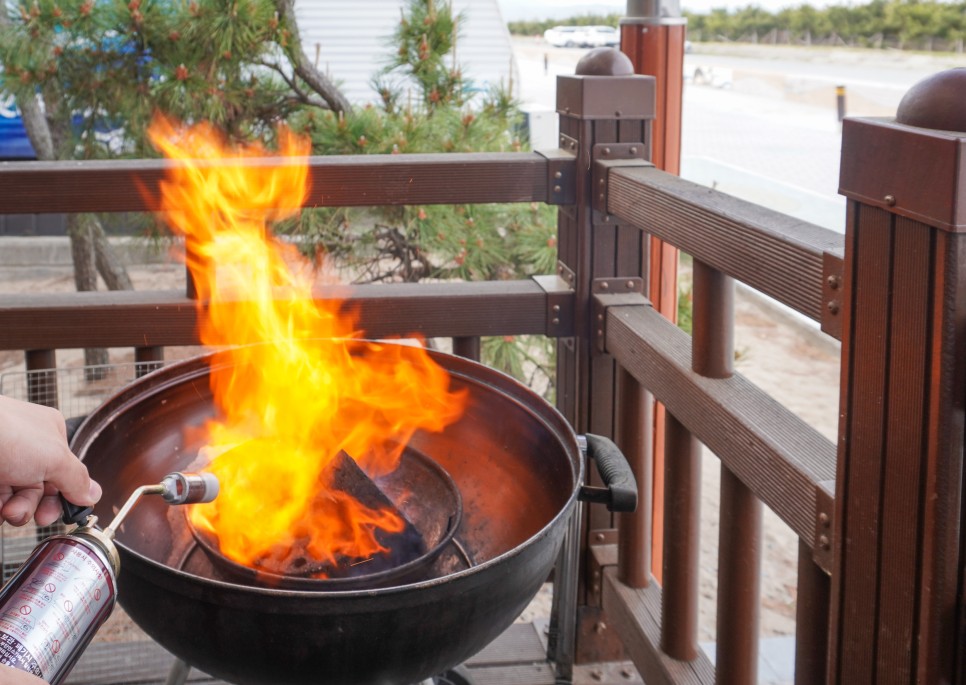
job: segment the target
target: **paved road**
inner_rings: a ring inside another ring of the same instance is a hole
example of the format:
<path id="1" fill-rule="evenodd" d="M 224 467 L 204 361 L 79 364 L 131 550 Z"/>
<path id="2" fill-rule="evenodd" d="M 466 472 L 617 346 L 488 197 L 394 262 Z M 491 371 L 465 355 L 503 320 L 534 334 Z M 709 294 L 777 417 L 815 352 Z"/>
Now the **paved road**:
<path id="1" fill-rule="evenodd" d="M 844 231 L 844 199 L 837 194 L 841 135 L 834 86 L 845 85 L 848 116 L 892 116 L 903 94 L 918 80 L 943 69 L 966 64 L 966 56 L 935 58 L 891 52 L 840 50 L 821 51 L 763 46 L 706 48 L 700 45 L 685 58 L 685 85 L 683 106 L 682 173 L 684 177 L 835 230 Z M 521 100 L 551 111 L 554 106 L 554 86 L 557 74 L 572 74 L 584 50 L 548 48 L 541 40 L 515 40 L 514 49 L 519 69 Z M 694 79 L 697 68 L 702 70 L 701 77 Z M 555 141 L 555 130 L 548 140 Z"/>

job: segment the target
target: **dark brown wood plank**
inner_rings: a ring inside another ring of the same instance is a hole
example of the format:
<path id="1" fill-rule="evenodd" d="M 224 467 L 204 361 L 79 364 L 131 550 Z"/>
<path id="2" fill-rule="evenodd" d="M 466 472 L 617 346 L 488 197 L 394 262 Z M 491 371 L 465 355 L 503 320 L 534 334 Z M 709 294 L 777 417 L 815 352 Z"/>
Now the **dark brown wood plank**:
<path id="1" fill-rule="evenodd" d="M 621 637 L 632 660 L 647 685 L 713 685 L 715 681 L 714 668 L 705 654 L 700 652 L 695 660 L 689 662 L 672 659 L 660 651 L 661 590 L 657 583 L 651 583 L 647 588 L 633 589 L 617 580 L 616 568 L 605 569 L 602 591 L 603 606 L 610 622 Z"/>
<path id="2" fill-rule="evenodd" d="M 690 431 L 713 452 L 768 506 L 778 515 L 812 548 L 815 542 L 816 490 L 820 481 L 833 479 L 835 466 L 835 445 L 793 413 L 739 374 L 727 379 L 703 378 L 691 370 L 691 337 L 647 306 L 614 306 L 609 308 L 606 321 L 606 346 L 609 353 L 667 408 Z"/>
<path id="3" fill-rule="evenodd" d="M 594 400 L 587 405 L 589 432 L 610 437 L 615 436 L 615 366 L 612 358 L 606 355 L 592 353 L 590 359 L 590 396 Z M 616 275 L 617 247 L 617 225 L 598 225 L 587 231 L 593 235 L 590 279 L 611 279 Z M 589 527 L 592 532 L 614 527 L 613 516 L 603 506 L 588 507 Z M 616 131 L 616 122 L 598 122 L 595 127 L 595 135 L 600 136 L 602 129 L 606 131 L 608 143 Z M 590 485 L 601 486 L 603 482 L 596 468 L 591 468 L 587 475 Z M 591 345 L 595 344 L 598 322 L 594 322 L 591 328 Z"/>
<path id="4" fill-rule="evenodd" d="M 929 313 L 931 298 L 931 231 L 929 227 L 900 217 L 896 221 L 891 290 L 894 294 L 891 311 L 887 414 L 890 426 L 884 457 L 885 464 L 882 497 L 882 521 L 884 552 L 880 560 L 878 654 L 874 682 L 883 685 L 909 683 L 912 673 L 913 652 L 908 647 L 913 641 L 917 596 L 915 585 L 909 582 L 908 571 L 918 566 L 920 521 L 918 516 L 909 516 L 910 509 L 919 513 L 923 479 L 921 459 L 911 457 L 920 453 L 925 439 L 924 421 L 928 368 Z"/>
<path id="5" fill-rule="evenodd" d="M 634 225 L 674 245 L 692 256 L 766 294 L 816 321 L 821 321 L 822 301 L 822 253 L 827 252 L 841 253 L 843 246 L 842 235 L 685 180 L 651 167 L 615 167 L 610 170 L 608 182 L 608 211 L 618 217 L 619 222 Z"/>
<path id="6" fill-rule="evenodd" d="M 840 193 L 863 204 L 889 208 L 890 212 L 949 231 L 966 232 L 966 195 L 963 191 L 966 183 L 966 138 L 960 133 L 903 125 L 892 119 L 862 118 L 843 121 Z M 883 189 L 887 189 L 892 200 L 887 200 Z"/>
<path id="7" fill-rule="evenodd" d="M 196 303 L 177 291 L 116 291 L 43 295 L 11 295 L 0 300 L 0 349 L 58 348 L 198 345 Z M 359 312 L 358 328 L 370 337 L 415 334 L 432 337 L 543 334 L 547 327 L 547 295 L 533 280 L 465 283 L 368 285 L 340 287 L 335 293 L 319 291 L 320 299 L 336 299 Z"/>
<path id="8" fill-rule="evenodd" d="M 310 190 L 304 206 L 361 206 L 548 201 L 547 159 L 536 153 L 443 154 L 332 156 L 289 159 L 273 158 L 245 160 L 243 164 L 268 168 L 309 163 Z M 155 159 L 73 162 L 0 162 L 0 214 L 37 213 L 109 212 L 151 210 L 158 208 L 159 185 L 174 162 Z"/>
<path id="9" fill-rule="evenodd" d="M 795 653 L 795 676 L 794 685 L 827 685 L 829 629 L 828 628 L 830 601 L 830 580 L 828 575 L 814 563 L 810 549 L 799 539 L 798 546 L 798 566 L 796 608 Z"/>
<path id="10" fill-rule="evenodd" d="M 848 390 L 842 399 L 843 427 L 846 432 L 840 439 L 844 452 L 838 476 L 842 489 L 837 491 L 837 522 L 844 533 L 841 543 L 841 572 L 835 581 L 841 588 L 842 601 L 835 616 L 843 635 L 866 635 L 869 641 L 848 639 L 836 646 L 840 654 L 839 668 L 846 668 L 849 675 L 842 682 L 869 685 L 875 682 L 873 669 L 874 639 L 878 597 L 877 588 L 881 560 L 878 551 L 881 528 L 882 457 L 885 444 L 886 406 L 884 399 L 888 390 L 888 338 L 890 307 L 890 266 L 893 256 L 893 220 L 889 212 L 862 205 L 857 213 L 855 230 L 849 232 L 855 242 L 847 252 L 846 283 L 852 283 L 852 301 L 847 305 L 846 318 L 850 323 L 843 340 L 843 371 Z"/>
<path id="11" fill-rule="evenodd" d="M 966 366 L 963 362 L 963 322 L 966 318 L 966 278 L 962 277 L 962 265 L 966 263 L 966 235 L 937 232 L 935 239 L 935 291 L 943 297 L 934 297 L 931 314 L 930 355 L 932 360 L 928 400 L 924 476 L 922 518 L 921 556 L 917 570 L 925 588 L 918 607 L 917 624 L 919 628 L 915 678 L 922 683 L 941 681 L 954 668 L 961 682 L 966 674 L 966 612 L 951 610 L 962 605 L 962 599 L 966 594 L 966 575 L 961 573 L 964 544 L 962 537 L 964 417 L 961 398 L 966 397 Z M 937 376 L 935 366 L 942 364 L 947 372 Z"/>

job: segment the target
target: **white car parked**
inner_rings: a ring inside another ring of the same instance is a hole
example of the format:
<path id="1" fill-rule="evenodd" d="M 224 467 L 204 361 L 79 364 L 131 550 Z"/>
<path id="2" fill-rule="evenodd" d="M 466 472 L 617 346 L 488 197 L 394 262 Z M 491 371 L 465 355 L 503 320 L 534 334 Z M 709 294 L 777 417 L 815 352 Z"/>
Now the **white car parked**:
<path id="1" fill-rule="evenodd" d="M 582 35 L 584 47 L 617 47 L 620 43 L 620 36 L 619 32 L 615 27 L 609 26 L 588 26 L 583 28 Z"/>
<path id="2" fill-rule="evenodd" d="M 608 46 L 618 47 L 620 40 L 619 33 L 615 27 L 609 26 L 557 26 L 545 31 L 544 38 L 547 42 L 556 47 L 581 47 L 590 48 Z"/>

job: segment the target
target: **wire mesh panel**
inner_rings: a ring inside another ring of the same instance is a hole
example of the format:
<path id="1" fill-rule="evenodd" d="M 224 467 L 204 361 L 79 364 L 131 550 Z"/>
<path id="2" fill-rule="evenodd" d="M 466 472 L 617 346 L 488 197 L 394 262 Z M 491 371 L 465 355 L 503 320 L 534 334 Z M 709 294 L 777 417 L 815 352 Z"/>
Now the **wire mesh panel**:
<path id="1" fill-rule="evenodd" d="M 138 363 L 133 362 L 96 366 L 89 366 L 0 373 L 0 395 L 56 407 L 69 419 L 79 418 L 87 415 L 123 387 L 145 372 L 158 367 L 162 362 Z"/>
<path id="2" fill-rule="evenodd" d="M 118 391 L 144 373 L 160 366 L 160 362 L 132 363 L 30 371 L 0 373 L 0 395 L 58 407 L 74 428 L 85 417 Z M 175 658 L 155 643 L 118 607 L 97 634 L 66 682 L 75 685 L 112 685 L 124 683 L 164 683 Z M 14 574 L 40 541 L 53 534 L 64 532 L 63 523 L 39 528 L 31 523 L 22 527 L 0 526 L 0 567 L 4 584 Z M 191 680 L 204 676 L 196 673 Z"/>

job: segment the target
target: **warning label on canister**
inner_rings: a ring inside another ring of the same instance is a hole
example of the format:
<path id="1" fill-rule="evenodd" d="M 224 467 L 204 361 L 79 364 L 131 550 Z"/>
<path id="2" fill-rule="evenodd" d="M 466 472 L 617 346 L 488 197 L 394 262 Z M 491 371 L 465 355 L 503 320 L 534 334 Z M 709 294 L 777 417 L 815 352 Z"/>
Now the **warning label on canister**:
<path id="1" fill-rule="evenodd" d="M 14 637 L 4 632 L 0 632 L 0 664 L 10 666 L 29 673 L 43 678 L 43 674 L 37 661 L 23 645 Z"/>

